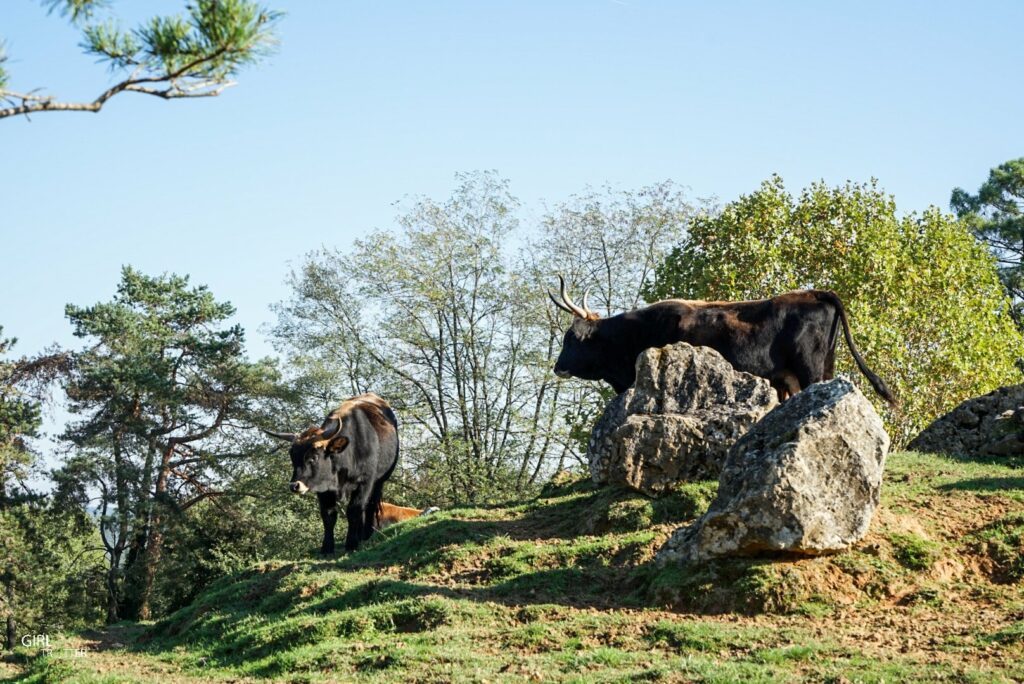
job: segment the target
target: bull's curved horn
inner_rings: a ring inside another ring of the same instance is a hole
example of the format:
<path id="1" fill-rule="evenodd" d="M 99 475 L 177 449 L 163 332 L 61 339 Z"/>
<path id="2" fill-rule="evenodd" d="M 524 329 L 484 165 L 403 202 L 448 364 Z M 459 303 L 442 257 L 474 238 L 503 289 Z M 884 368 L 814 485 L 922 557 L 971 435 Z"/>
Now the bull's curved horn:
<path id="1" fill-rule="evenodd" d="M 336 418 L 328 418 L 323 424 L 320 429 L 320 439 L 328 439 L 335 435 L 339 430 L 341 426 L 341 421 Z"/>
<path id="2" fill-rule="evenodd" d="M 573 315 L 584 319 L 588 318 L 588 313 L 586 309 L 575 304 L 566 291 L 566 286 L 564 278 L 561 274 L 559 274 L 560 286 L 560 294 L 564 302 Z"/>
<path id="3" fill-rule="evenodd" d="M 549 291 L 548 292 L 549 297 L 554 304 L 560 309 L 570 314 L 574 314 L 573 310 L 569 308 L 562 302 L 557 299 L 554 294 Z"/>
<path id="4" fill-rule="evenodd" d="M 268 435 L 277 439 L 286 441 L 290 442 L 294 442 L 298 435 L 297 433 L 287 432 L 277 432 L 265 429 L 262 429 L 263 432 Z"/>
<path id="5" fill-rule="evenodd" d="M 592 313 L 589 308 L 588 303 L 589 288 L 584 290 L 582 298 L 582 308 L 588 315 L 584 317 L 589 317 Z"/>

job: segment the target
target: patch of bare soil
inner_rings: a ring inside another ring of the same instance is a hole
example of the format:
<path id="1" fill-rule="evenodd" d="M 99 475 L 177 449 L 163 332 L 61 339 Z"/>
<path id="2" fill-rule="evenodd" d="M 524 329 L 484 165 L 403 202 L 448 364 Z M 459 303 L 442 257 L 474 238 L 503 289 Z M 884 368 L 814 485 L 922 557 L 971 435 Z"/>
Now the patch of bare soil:
<path id="1" fill-rule="evenodd" d="M 21 668 L 14 663 L 8 661 L 0 657 L 0 681 L 15 680 L 21 673 Z"/>

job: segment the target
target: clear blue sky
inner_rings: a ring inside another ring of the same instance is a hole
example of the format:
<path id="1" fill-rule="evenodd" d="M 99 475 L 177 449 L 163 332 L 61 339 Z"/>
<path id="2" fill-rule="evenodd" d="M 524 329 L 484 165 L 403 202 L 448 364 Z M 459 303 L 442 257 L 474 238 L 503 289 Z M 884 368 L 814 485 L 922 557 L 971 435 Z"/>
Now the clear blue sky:
<path id="1" fill-rule="evenodd" d="M 322 244 L 344 248 L 364 230 L 390 225 L 396 201 L 408 195 L 447 196 L 455 172 L 497 168 L 529 208 L 604 182 L 632 188 L 669 178 L 727 202 L 776 171 L 793 191 L 820 177 L 831 183 L 877 177 L 905 211 L 946 204 L 953 186 L 976 189 L 993 165 L 1024 154 L 1023 3 L 1019 2 L 654 2 L 646 0 L 595 0 L 571 2 L 341 2 L 265 0 L 285 12 L 278 55 L 242 75 L 239 86 L 216 99 L 168 102 L 127 93 L 111 100 L 100 114 L 54 113 L 0 121 L 0 325 L 21 339 L 17 352 L 31 353 L 52 342 L 72 343 L 64 303 L 88 304 L 111 297 L 121 265 L 187 274 L 237 306 L 255 355 L 270 352 L 258 326 L 272 319 L 267 305 L 284 297 L 287 265 Z M 0 33 L 7 41 L 14 90 L 43 86 L 63 99 L 91 99 L 113 80 L 104 68 L 79 52 L 77 31 L 30 0 L 2 0 Z M 185 1 L 120 2 L 112 5 L 127 20 L 183 7 Z"/>

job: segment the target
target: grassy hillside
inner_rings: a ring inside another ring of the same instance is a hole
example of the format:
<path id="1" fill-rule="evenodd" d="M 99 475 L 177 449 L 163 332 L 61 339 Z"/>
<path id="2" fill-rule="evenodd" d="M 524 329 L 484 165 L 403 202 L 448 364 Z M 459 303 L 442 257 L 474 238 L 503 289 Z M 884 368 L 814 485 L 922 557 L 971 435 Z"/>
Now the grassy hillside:
<path id="1" fill-rule="evenodd" d="M 1024 679 L 1024 591 L 1024 472 L 997 461 L 962 461 L 903 452 L 890 457 L 882 504 L 868 538 L 852 552 L 824 558 L 733 560 L 684 568 L 657 569 L 649 560 L 674 528 L 702 512 L 714 494 L 714 483 L 692 484 L 657 502 L 623 491 L 595 490 L 586 481 L 556 483 L 535 501 L 503 508 L 452 510 L 392 527 L 356 554 L 339 560 L 264 564 L 216 583 L 189 607 L 154 625 L 118 625 L 102 633 L 73 636 L 54 646 L 91 649 L 81 658 L 64 651 L 47 657 L 25 648 L 0 676 L 29 681 L 176 681 L 275 678 L 291 681 L 783 681 L 805 678 L 828 681 L 1007 681 Z"/>

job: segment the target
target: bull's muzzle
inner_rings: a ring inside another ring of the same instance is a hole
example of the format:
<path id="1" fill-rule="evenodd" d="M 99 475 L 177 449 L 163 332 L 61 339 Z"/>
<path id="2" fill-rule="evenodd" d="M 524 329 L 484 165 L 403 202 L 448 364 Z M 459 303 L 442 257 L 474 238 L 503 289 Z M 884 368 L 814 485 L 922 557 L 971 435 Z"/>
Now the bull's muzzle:
<path id="1" fill-rule="evenodd" d="M 303 494 L 308 493 L 309 489 L 303 482 L 299 481 L 295 481 L 290 484 L 290 490 L 294 493 L 299 494 Z"/>
<path id="2" fill-rule="evenodd" d="M 566 370 L 555 367 L 553 370 L 556 376 L 560 378 L 567 378 L 572 377 L 570 373 Z"/>

